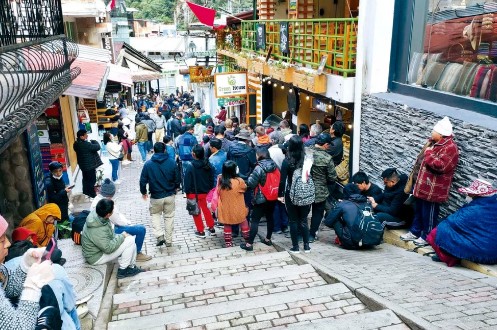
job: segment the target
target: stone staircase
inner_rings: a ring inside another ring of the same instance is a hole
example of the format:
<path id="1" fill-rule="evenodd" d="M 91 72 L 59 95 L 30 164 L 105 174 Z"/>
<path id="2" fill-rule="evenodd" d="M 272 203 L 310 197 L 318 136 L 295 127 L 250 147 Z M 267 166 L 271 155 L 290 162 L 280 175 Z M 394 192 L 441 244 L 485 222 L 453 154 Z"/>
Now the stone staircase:
<path id="1" fill-rule="evenodd" d="M 258 329 L 291 327 L 295 329 L 379 329 L 383 328 L 396 329 L 408 329 L 391 310 L 371 311 L 342 283 L 327 283 L 310 264 L 298 265 L 288 252 L 278 252 L 272 247 L 256 244 L 253 252 L 246 252 L 237 247 L 211 250 L 158 257 L 140 265 L 148 271 L 134 277 L 118 280 L 116 291 L 113 296 L 112 316 L 107 329 Z"/>

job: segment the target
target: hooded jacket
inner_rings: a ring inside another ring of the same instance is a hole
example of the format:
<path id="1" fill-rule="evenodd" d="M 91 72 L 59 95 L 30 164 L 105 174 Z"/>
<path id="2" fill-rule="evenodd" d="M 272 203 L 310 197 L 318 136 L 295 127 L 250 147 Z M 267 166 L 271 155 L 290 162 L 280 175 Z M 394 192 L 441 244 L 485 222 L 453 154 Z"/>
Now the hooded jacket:
<path id="1" fill-rule="evenodd" d="M 238 175 L 243 179 L 246 180 L 256 165 L 256 155 L 255 150 L 244 143 L 233 143 L 230 147 L 227 155 L 227 159 L 233 161 L 237 164 L 239 171 Z"/>
<path id="2" fill-rule="evenodd" d="M 196 190 L 197 194 L 207 194 L 214 186 L 213 184 L 214 180 L 214 169 L 211 165 L 207 159 L 199 160 L 195 159 L 187 166 L 184 179 L 184 189 L 185 193 L 190 194 L 195 194 L 195 180 L 196 182 Z"/>
<path id="3" fill-rule="evenodd" d="M 315 147 L 313 155 L 313 164 L 311 170 L 311 174 L 314 182 L 315 188 L 315 203 L 319 203 L 324 201 L 328 198 L 329 192 L 328 185 L 337 181 L 337 176 L 333 160 L 333 159 L 325 150 Z"/>
<path id="4" fill-rule="evenodd" d="M 101 148 L 100 143 L 94 140 L 88 141 L 78 138 L 73 145 L 73 149 L 76 153 L 77 157 L 77 161 L 81 171 L 86 171 L 93 170 L 97 168 L 103 164 L 98 153 Z"/>
<path id="5" fill-rule="evenodd" d="M 111 222 L 107 219 L 100 217 L 94 209 L 88 216 L 82 232 L 82 250 L 84 258 L 89 264 L 93 265 L 101 258 L 103 254 L 110 254 L 116 251 L 124 241 L 124 236 L 121 234 L 115 234 L 112 227 Z"/>
<path id="6" fill-rule="evenodd" d="M 248 188 L 253 189 L 255 189 L 255 193 L 254 200 L 254 204 L 261 204 L 267 201 L 260 189 L 256 189 L 255 188 L 259 186 L 264 186 L 266 182 L 266 173 L 271 173 L 277 169 L 277 165 L 273 160 L 269 159 L 264 159 L 259 161 L 249 177 L 247 183 Z"/>
<path id="7" fill-rule="evenodd" d="M 407 175 L 401 173 L 399 182 L 391 188 L 385 187 L 383 194 L 379 195 L 378 199 L 376 201 L 378 204 L 375 209 L 377 213 L 381 212 L 389 214 L 393 216 L 397 216 L 401 215 L 401 211 L 406 200 L 408 196 L 404 191 L 404 188 L 408 179 Z"/>
<path id="8" fill-rule="evenodd" d="M 198 144 L 196 137 L 190 132 L 185 132 L 185 133 L 179 136 L 177 144 L 177 149 L 180 160 L 185 161 L 189 161 L 193 160 L 192 151 L 193 147 Z"/>
<path id="9" fill-rule="evenodd" d="M 46 220 L 50 215 L 58 219 L 61 219 L 61 212 L 59 207 L 54 203 L 50 203 L 41 207 L 35 211 L 24 218 L 20 223 L 19 227 L 23 227 L 35 232 L 37 236 L 38 246 L 41 247 L 47 246 L 55 230 L 54 224 L 47 224 Z"/>
<path id="10" fill-rule="evenodd" d="M 154 199 L 159 199 L 174 195 L 180 184 L 180 174 L 175 162 L 167 153 L 155 153 L 150 160 L 145 163 L 140 176 L 140 191 L 142 195 L 147 194 L 147 183 L 151 197 Z"/>

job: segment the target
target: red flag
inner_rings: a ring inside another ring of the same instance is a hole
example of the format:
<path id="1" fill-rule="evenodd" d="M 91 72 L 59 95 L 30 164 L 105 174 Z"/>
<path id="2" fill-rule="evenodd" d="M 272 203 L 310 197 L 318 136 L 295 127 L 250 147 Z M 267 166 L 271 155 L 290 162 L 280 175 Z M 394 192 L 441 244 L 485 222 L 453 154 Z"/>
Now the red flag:
<path id="1" fill-rule="evenodd" d="M 116 4 L 116 0 L 111 0 L 106 7 L 107 11 L 111 11 L 114 7 L 115 9 Z"/>
<path id="2" fill-rule="evenodd" d="M 186 1 L 186 2 L 192 11 L 201 23 L 211 27 L 214 25 L 214 21 L 216 13 L 216 10 L 199 5 Z"/>

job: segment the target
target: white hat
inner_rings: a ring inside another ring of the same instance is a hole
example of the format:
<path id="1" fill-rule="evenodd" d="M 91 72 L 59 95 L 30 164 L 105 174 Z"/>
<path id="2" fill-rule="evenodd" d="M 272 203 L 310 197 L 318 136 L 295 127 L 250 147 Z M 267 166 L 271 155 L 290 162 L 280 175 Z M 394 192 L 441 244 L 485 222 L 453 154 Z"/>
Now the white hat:
<path id="1" fill-rule="evenodd" d="M 433 129 L 436 132 L 442 135 L 443 136 L 451 136 L 453 133 L 452 125 L 448 117 L 446 116 L 441 120 L 436 123 Z"/>

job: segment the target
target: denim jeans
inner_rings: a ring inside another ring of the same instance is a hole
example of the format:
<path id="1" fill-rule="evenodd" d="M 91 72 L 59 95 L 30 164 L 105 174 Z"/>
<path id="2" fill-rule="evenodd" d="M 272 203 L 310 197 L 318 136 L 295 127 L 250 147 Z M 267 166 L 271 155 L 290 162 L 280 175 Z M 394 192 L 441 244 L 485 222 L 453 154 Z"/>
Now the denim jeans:
<path id="1" fill-rule="evenodd" d="M 273 214 L 274 222 L 274 231 L 277 232 L 287 229 L 288 225 L 288 217 L 286 209 L 284 204 L 278 201 L 277 200 L 275 205 Z"/>
<path id="2" fill-rule="evenodd" d="M 137 253 L 141 252 L 146 232 L 146 230 L 145 226 L 141 225 L 119 226 L 116 225 L 114 228 L 114 232 L 117 234 L 122 234 L 120 233 L 125 232 L 133 236 L 135 236 L 135 242 L 137 249 Z"/>
<path id="3" fill-rule="evenodd" d="M 116 181 L 118 179 L 118 175 L 119 163 L 120 162 L 119 159 L 109 159 L 110 162 L 112 166 L 112 181 Z"/>
<path id="4" fill-rule="evenodd" d="M 146 161 L 147 149 L 146 150 L 148 142 L 149 141 L 144 141 L 146 142 L 139 142 L 137 143 L 140 154 L 143 162 L 145 162 Z"/>

